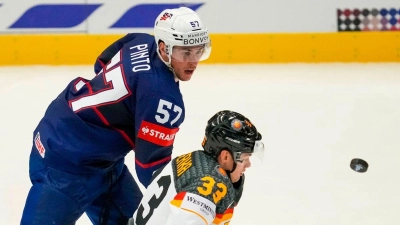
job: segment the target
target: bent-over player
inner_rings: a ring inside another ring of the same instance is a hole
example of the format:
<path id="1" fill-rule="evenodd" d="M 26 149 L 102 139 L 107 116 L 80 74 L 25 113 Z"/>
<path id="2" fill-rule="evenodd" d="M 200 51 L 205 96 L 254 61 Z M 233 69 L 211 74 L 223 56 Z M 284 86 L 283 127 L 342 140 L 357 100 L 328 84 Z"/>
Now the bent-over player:
<path id="1" fill-rule="evenodd" d="M 185 118 L 185 108 L 180 86 L 182 81 L 190 81 L 200 61 L 208 58 L 211 51 L 211 44 L 207 29 L 196 12 L 186 7 L 166 9 L 160 13 L 155 22 L 153 35 L 142 33 L 129 33 L 106 48 L 98 58 L 95 64 L 96 76 L 89 80 L 82 77 L 74 78 L 67 86 L 49 105 L 45 114 L 33 132 L 33 143 L 30 157 L 29 174 L 32 185 L 27 197 L 20 225 L 74 225 L 84 212 L 94 225 L 113 225 L 126 224 L 139 205 L 142 195 L 137 183 L 125 163 L 125 157 L 131 150 L 135 150 L 135 170 L 139 181 L 146 187 L 150 184 L 153 172 L 167 164 L 171 160 L 174 138 Z"/>
<path id="2" fill-rule="evenodd" d="M 232 217 L 234 208 L 238 203 L 242 195 L 245 169 L 251 166 L 250 158 L 253 153 L 264 151 L 264 146 L 261 140 L 261 135 L 249 119 L 236 112 L 224 110 L 217 113 L 209 120 L 205 130 L 205 135 L 202 145 L 204 150 L 195 151 L 176 157 L 164 167 L 155 172 L 152 182 L 148 187 L 137 210 L 129 221 L 129 225 L 191 225 L 228 224 Z"/>

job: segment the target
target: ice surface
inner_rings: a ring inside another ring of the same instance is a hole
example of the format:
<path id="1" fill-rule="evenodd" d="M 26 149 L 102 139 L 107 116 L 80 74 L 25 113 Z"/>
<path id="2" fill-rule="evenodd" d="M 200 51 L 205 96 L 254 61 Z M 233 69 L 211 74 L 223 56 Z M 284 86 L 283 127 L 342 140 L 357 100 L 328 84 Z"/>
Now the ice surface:
<path id="1" fill-rule="evenodd" d="M 263 163 L 248 169 L 243 197 L 235 212 L 231 225 L 273 224 L 286 225 L 327 225 L 350 224 L 355 225 L 400 224 L 400 175 L 400 63 L 368 64 L 333 64 L 210 65 L 200 65 L 191 81 L 180 83 L 186 106 L 186 119 L 176 137 L 174 155 L 200 149 L 206 122 L 217 111 L 229 109 L 241 112 L 253 122 L 262 134 L 266 150 Z M 1 173 L 0 196 L 0 224 L 19 224 L 27 193 L 31 185 L 28 174 L 28 161 L 32 140 L 32 132 L 49 104 L 67 84 L 72 79 L 78 76 L 89 78 L 93 76 L 93 68 L 89 66 L 27 66 L 23 67 L 0 67 L 0 101 L 1 105 L 0 124 Z M 362 158 L 370 164 L 367 173 L 357 173 L 350 169 L 349 165 L 352 158 Z M 127 156 L 127 165 L 133 171 L 134 152 Z M 83 225 L 91 224 L 85 215 L 76 224 Z"/>

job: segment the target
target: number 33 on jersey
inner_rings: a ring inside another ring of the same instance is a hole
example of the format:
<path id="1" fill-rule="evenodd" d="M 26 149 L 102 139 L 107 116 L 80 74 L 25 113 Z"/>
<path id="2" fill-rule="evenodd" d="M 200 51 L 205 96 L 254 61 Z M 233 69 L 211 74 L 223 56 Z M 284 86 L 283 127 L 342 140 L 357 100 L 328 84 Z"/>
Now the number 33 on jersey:
<path id="1" fill-rule="evenodd" d="M 219 168 L 216 161 L 211 158 L 202 151 L 196 151 L 191 153 L 180 156 L 174 159 L 161 170 L 156 171 L 154 175 L 154 179 L 143 196 L 142 201 L 138 209 L 130 220 L 128 225 L 211 225 L 215 224 L 220 225 L 227 225 L 232 217 L 233 213 L 232 205 L 235 193 L 233 186 L 226 174 L 219 172 Z"/>

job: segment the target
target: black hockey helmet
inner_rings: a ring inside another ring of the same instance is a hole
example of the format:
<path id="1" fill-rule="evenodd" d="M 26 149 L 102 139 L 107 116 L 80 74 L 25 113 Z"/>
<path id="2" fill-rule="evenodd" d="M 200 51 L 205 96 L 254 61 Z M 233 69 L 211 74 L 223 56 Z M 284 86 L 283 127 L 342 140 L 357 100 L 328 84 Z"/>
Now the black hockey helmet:
<path id="1" fill-rule="evenodd" d="M 252 153 L 263 148 L 264 147 L 260 140 L 262 137 L 250 120 L 241 114 L 233 111 L 224 110 L 217 113 L 209 119 L 205 131 L 205 136 L 202 144 L 204 151 L 216 158 L 220 154 L 221 150 L 226 149 L 230 151 L 235 161 L 240 160 L 241 153 Z"/>

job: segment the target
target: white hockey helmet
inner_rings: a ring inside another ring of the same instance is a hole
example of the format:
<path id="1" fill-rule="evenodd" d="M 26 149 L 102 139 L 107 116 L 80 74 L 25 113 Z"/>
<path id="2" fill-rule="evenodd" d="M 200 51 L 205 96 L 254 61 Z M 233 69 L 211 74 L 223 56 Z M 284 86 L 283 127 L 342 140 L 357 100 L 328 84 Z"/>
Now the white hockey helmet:
<path id="1" fill-rule="evenodd" d="M 161 12 L 155 21 L 154 34 L 157 45 L 157 47 L 160 40 L 164 42 L 166 46 L 166 52 L 169 58 L 167 65 L 171 63 L 171 57 L 176 60 L 181 61 L 189 61 L 187 60 L 201 61 L 207 59 L 211 52 L 211 43 L 207 28 L 205 26 L 195 11 L 186 7 L 179 7 L 181 8 L 167 9 Z M 176 46 L 185 47 L 197 46 L 201 47 L 199 52 L 191 53 L 190 58 L 188 52 L 179 53 L 174 51 Z"/>

